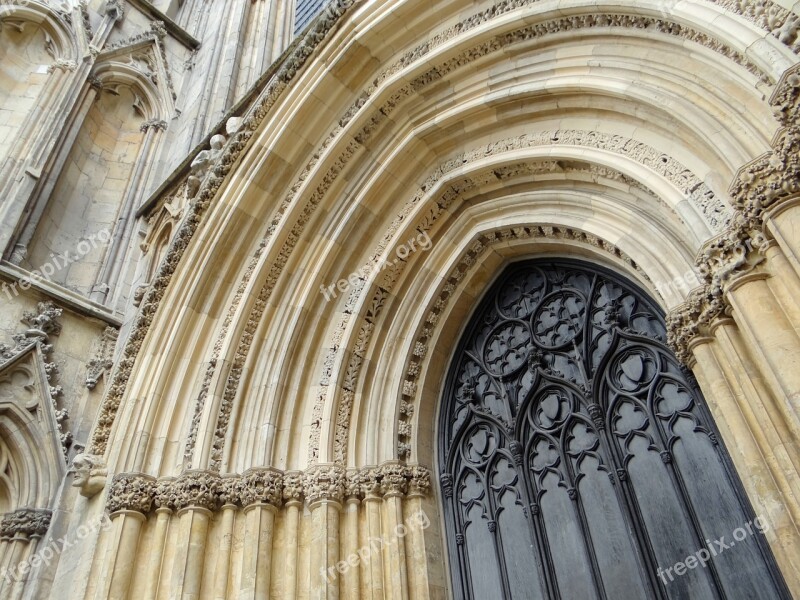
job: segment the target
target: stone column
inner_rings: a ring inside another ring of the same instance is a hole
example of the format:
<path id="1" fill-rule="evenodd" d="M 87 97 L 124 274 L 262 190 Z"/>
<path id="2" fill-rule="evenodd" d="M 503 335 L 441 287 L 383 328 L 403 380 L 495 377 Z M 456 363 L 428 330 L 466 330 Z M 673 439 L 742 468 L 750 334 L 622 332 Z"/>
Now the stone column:
<path id="1" fill-rule="evenodd" d="M 303 474 L 297 471 L 285 473 L 283 479 L 283 497 L 285 509 L 285 550 L 283 576 L 283 599 L 288 600 L 295 600 L 297 591 L 298 551 L 300 541 L 299 536 L 299 529 L 303 495 Z"/>
<path id="2" fill-rule="evenodd" d="M 787 523 L 785 517 L 783 523 L 776 521 L 770 511 L 781 503 L 781 494 L 791 504 L 790 511 L 796 511 L 797 477 L 789 475 L 796 469 L 786 451 L 785 440 L 781 439 L 780 427 L 775 427 L 774 420 L 782 421 L 779 415 L 772 414 L 764 407 L 755 387 L 745 390 L 740 381 L 748 377 L 748 371 L 752 369 L 746 356 L 730 355 L 730 338 L 736 335 L 735 326 L 731 319 L 723 319 L 713 325 L 714 338 L 703 338 L 693 345 L 693 351 L 697 361 L 694 371 L 696 375 L 724 439 L 729 442 L 731 457 L 738 468 L 743 484 L 754 499 L 759 513 L 769 515 L 772 529 L 777 530 Z M 778 489 L 765 490 L 761 482 L 775 480 Z"/>
<path id="3" fill-rule="evenodd" d="M 179 519 L 176 546 L 177 550 L 174 558 L 170 591 L 170 597 L 191 600 L 197 600 L 200 596 L 209 523 L 213 512 L 217 509 L 219 501 L 220 476 L 215 472 L 199 470 L 187 470 L 177 478 L 174 485 L 176 513 Z"/>
<path id="4" fill-rule="evenodd" d="M 26 583 L 32 569 L 38 566 L 31 559 L 36 549 L 38 541 L 48 530 L 52 514 L 50 510 L 36 509 L 19 509 L 4 515 L 0 525 L 0 537 L 3 541 L 3 554 L 0 558 L 0 564 L 4 570 L 0 574 L 0 597 L 15 600 L 22 597 Z"/>
<path id="5" fill-rule="evenodd" d="M 341 510 L 345 484 L 345 474 L 343 469 L 337 466 L 320 464 L 309 469 L 304 475 L 304 485 L 305 497 L 311 512 L 310 525 L 313 537 L 309 540 L 310 550 L 310 583 L 309 596 L 311 600 L 338 600 L 339 594 L 338 578 L 331 575 L 330 569 L 335 569 L 339 561 L 339 514 Z"/>
<path id="6" fill-rule="evenodd" d="M 30 154 L 30 149 L 35 139 L 43 133 L 50 139 L 53 135 L 53 128 L 46 128 L 47 122 L 58 115 L 52 115 L 50 109 L 69 86 L 69 82 L 77 68 L 77 64 L 70 60 L 57 59 L 47 70 L 50 75 L 36 99 L 36 103 L 31 109 L 17 134 L 8 154 L 0 168 L 0 189 L 4 194 L 8 191 L 17 175 L 15 171 L 19 166 L 24 166 L 24 162 Z M 38 174 L 35 169 L 33 175 Z"/>
<path id="7" fill-rule="evenodd" d="M 156 600 L 158 591 L 163 558 L 169 526 L 173 512 L 174 504 L 174 497 L 172 493 L 172 486 L 175 478 L 162 478 L 156 483 L 154 495 L 154 503 L 156 507 L 156 519 L 155 530 L 145 570 L 144 578 L 146 582 L 143 596 L 145 600 Z"/>
<path id="8" fill-rule="evenodd" d="M 136 554 L 142 526 L 146 519 L 146 514 L 151 510 L 155 491 L 155 479 L 148 475 L 133 473 L 115 475 L 110 489 L 106 507 L 109 513 L 112 524 L 109 534 L 111 538 L 108 543 L 103 572 L 103 579 L 97 586 L 97 599 L 127 600 L 132 578 L 136 568 Z"/>
<path id="9" fill-rule="evenodd" d="M 738 469 L 744 486 L 758 513 L 768 520 L 770 527 L 767 537 L 791 589 L 800 589 L 800 577 L 795 576 L 794 564 L 800 548 L 800 531 L 796 525 L 800 516 L 796 499 L 800 497 L 798 441 L 800 437 L 800 336 L 794 322 L 798 304 L 793 296 L 796 276 L 774 243 L 750 244 L 754 236 L 735 231 L 728 233 L 729 239 L 711 245 L 702 255 L 707 274 L 705 286 L 693 291 L 686 303 L 672 312 L 668 320 L 670 342 L 679 358 L 693 368 Z"/>
<path id="10" fill-rule="evenodd" d="M 282 474 L 274 469 L 257 468 L 248 470 L 243 474 L 240 493 L 245 516 L 245 543 L 242 565 L 242 574 L 238 599 L 243 600 L 268 600 L 270 596 L 272 545 L 276 512 L 281 503 L 282 495 Z"/>
<path id="11" fill-rule="evenodd" d="M 226 600 L 231 568 L 231 554 L 234 528 L 237 510 L 240 499 L 241 483 L 238 477 L 223 477 L 220 486 L 221 517 L 220 530 L 220 541 L 215 565 L 213 596 L 214 600 Z"/>
<path id="12" fill-rule="evenodd" d="M 767 267 L 772 276 L 766 280 L 775 297 L 794 327 L 795 332 L 800 336 L 800 278 L 777 243 L 771 241 L 764 250 L 767 260 Z"/>
<path id="13" fill-rule="evenodd" d="M 782 200 L 768 211 L 763 217 L 765 229 L 777 242 L 796 273 L 800 276 L 800 232 L 800 195 L 796 195 Z"/>
<path id="14" fill-rule="evenodd" d="M 364 497 L 363 504 L 365 508 L 364 533 L 361 543 L 367 557 L 365 561 L 363 573 L 368 597 L 376 600 L 384 598 L 384 584 L 382 550 L 383 534 L 381 520 L 381 509 L 382 501 L 379 475 L 376 468 L 365 468 L 362 472 L 362 490 Z"/>
<path id="15" fill-rule="evenodd" d="M 90 297 L 94 301 L 104 305 L 109 299 L 109 291 L 117 289 L 135 223 L 134 215 L 143 198 L 146 183 L 153 165 L 156 153 L 160 146 L 159 138 L 167 127 L 167 123 L 159 119 L 152 119 L 143 123 L 140 128 L 144 135 L 139 147 L 138 155 L 119 210 L 120 217 L 115 225 L 111 240 L 105 250 L 101 269 L 97 276 Z"/>
<path id="16" fill-rule="evenodd" d="M 408 600 L 408 587 L 406 565 L 405 538 L 407 531 L 403 518 L 403 499 L 408 489 L 408 483 L 406 477 L 406 466 L 399 464 L 385 464 L 379 470 L 381 481 L 381 490 L 384 498 L 383 503 L 383 549 L 386 597 L 401 600 Z"/>
<path id="17" fill-rule="evenodd" d="M 17 264 L 26 256 L 28 246 L 65 162 L 88 112 L 102 87 L 100 80 L 91 79 L 84 89 L 76 91 L 76 98 L 69 101 L 66 114 L 74 115 L 70 123 L 53 124 L 50 130 L 31 146 L 26 149 L 26 156 L 34 157 L 21 166 L 25 170 L 21 173 L 11 173 L 0 185 L 0 197 L 9 199 L 0 209 L 0 245 L 8 251 L 10 241 L 15 246 L 8 260 Z M 53 161 L 46 173 L 43 168 L 49 159 Z M 52 136 L 54 126 L 61 136 Z M 57 109 L 48 111 L 57 114 Z M 52 118 L 49 114 L 46 119 Z"/>
<path id="18" fill-rule="evenodd" d="M 347 568 L 340 574 L 341 582 L 341 597 L 347 600 L 358 600 L 360 596 L 360 578 L 361 558 L 359 554 L 359 510 L 361 491 L 361 479 L 359 471 L 347 473 L 345 496 L 345 505 L 343 519 L 341 553 L 342 561 L 347 562 Z"/>
<path id="19" fill-rule="evenodd" d="M 733 316 L 745 337 L 754 349 L 753 354 L 756 363 L 762 371 L 769 386 L 777 398 L 786 398 L 794 414 L 792 418 L 796 421 L 800 415 L 800 339 L 766 282 L 767 274 L 752 272 L 735 279 L 728 287 L 726 296 L 733 308 Z"/>
<path id="20" fill-rule="evenodd" d="M 430 524 L 430 520 L 424 509 L 423 502 L 430 492 L 430 470 L 414 464 L 408 468 L 408 491 L 405 502 L 404 511 L 405 523 L 407 528 L 406 547 L 408 570 L 409 596 L 413 598 L 424 598 L 430 596 L 430 591 L 428 575 L 428 555 L 425 540 L 425 530 Z"/>

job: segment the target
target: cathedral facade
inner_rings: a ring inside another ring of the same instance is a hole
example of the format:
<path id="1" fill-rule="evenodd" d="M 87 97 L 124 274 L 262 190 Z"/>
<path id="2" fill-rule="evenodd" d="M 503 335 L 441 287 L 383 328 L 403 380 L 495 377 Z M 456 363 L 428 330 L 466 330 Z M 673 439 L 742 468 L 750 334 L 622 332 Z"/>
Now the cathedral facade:
<path id="1" fill-rule="evenodd" d="M 0 599 L 90 600 L 357 599 L 764 599 L 800 597 L 800 4 L 791 0 L 296 0 L 0 0 Z"/>

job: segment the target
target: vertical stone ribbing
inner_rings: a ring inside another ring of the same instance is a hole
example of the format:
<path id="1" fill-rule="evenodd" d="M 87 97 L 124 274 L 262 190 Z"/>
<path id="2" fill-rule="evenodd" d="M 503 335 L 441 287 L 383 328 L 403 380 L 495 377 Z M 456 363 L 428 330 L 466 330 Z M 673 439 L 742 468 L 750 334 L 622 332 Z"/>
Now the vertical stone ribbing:
<path id="1" fill-rule="evenodd" d="M 366 597 L 376 600 L 384 598 L 384 571 L 382 553 L 382 537 L 383 533 L 381 520 L 381 507 L 382 503 L 380 481 L 376 469 L 365 469 L 362 476 L 363 506 L 365 507 L 364 528 L 361 538 L 362 547 L 368 551 L 369 557 L 364 570 L 364 586 L 366 593 Z"/>
<path id="2" fill-rule="evenodd" d="M 153 503 L 155 491 L 155 478 L 145 475 L 144 474 L 120 474 L 114 477 L 109 493 L 106 508 L 110 514 L 112 524 L 109 543 L 106 550 L 102 580 L 96 589 L 98 599 L 126 600 L 130 590 L 132 579 L 137 567 L 137 549 L 142 528 Z"/>
<path id="3" fill-rule="evenodd" d="M 414 598 L 423 598 L 430 594 L 430 585 L 428 571 L 428 553 L 425 538 L 425 530 L 430 524 L 430 517 L 425 513 L 423 502 L 430 492 L 430 472 L 426 469 L 419 466 L 410 466 L 408 491 L 404 505 L 404 521 L 407 527 L 406 548 L 406 554 L 409 589 L 409 597 Z"/>
<path id="4" fill-rule="evenodd" d="M 329 568 L 336 566 L 339 560 L 339 519 L 345 488 L 345 473 L 341 467 L 321 464 L 314 467 L 305 473 L 304 482 L 305 497 L 311 512 L 310 567 L 310 584 L 309 597 L 313 600 L 339 600 L 339 583 L 337 578 L 328 576 Z"/>
<path id="5" fill-rule="evenodd" d="M 176 480 L 174 486 L 176 515 L 178 519 L 178 532 L 175 540 L 176 552 L 172 568 L 172 579 L 170 587 L 170 597 L 196 600 L 200 594 L 205 564 L 207 538 L 212 514 L 218 509 L 219 501 L 220 476 L 212 472 L 196 470 L 189 470 L 180 475 Z"/>
<path id="6" fill-rule="evenodd" d="M 250 542 L 245 545 L 242 563 L 242 574 L 238 599 L 243 600 L 269 600 L 270 590 L 272 559 L 272 546 L 276 514 L 282 500 L 282 473 L 271 469 L 251 469 L 243 474 L 241 484 L 241 502 L 244 507 L 245 529 L 245 538 Z"/>
<path id="7" fill-rule="evenodd" d="M 158 592 L 165 546 L 167 542 L 167 537 L 174 506 L 174 500 L 171 489 L 174 478 L 163 478 L 155 484 L 154 501 L 156 508 L 156 520 L 152 551 L 147 558 L 147 563 L 144 570 L 144 578 L 146 582 L 143 596 L 145 600 L 156 600 Z"/>
<path id="8" fill-rule="evenodd" d="M 303 493 L 303 478 L 302 473 L 296 471 L 285 473 L 283 480 L 283 497 L 285 509 L 285 538 L 284 543 L 285 549 L 284 554 L 285 558 L 283 582 L 283 599 L 288 600 L 295 600 L 297 591 L 299 535 Z"/>
<path id="9" fill-rule="evenodd" d="M 408 588 L 405 545 L 405 538 L 407 531 L 403 516 L 403 499 L 408 489 L 408 482 L 406 476 L 406 468 L 400 464 L 391 464 L 381 467 L 381 490 L 383 497 L 383 550 L 386 591 L 386 597 L 398 600 L 408 600 Z"/>
<path id="10" fill-rule="evenodd" d="M 360 583 L 359 530 L 359 511 L 361 491 L 361 479 L 359 471 L 347 473 L 347 479 L 342 529 L 341 554 L 341 560 L 346 562 L 348 566 L 341 575 L 341 597 L 345 600 L 358 600 L 360 596 Z M 358 557 L 357 563 L 353 557 Z"/>

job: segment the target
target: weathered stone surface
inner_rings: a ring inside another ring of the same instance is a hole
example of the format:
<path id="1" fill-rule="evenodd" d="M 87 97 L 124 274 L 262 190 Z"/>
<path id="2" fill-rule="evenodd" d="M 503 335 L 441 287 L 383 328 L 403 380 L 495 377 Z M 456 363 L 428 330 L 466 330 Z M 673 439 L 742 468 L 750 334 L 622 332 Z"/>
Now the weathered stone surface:
<path id="1" fill-rule="evenodd" d="M 670 344 L 704 393 L 725 444 L 750 501 L 771 527 L 765 535 L 792 592 L 800 595 L 800 455 L 800 303 L 800 132 L 799 17 L 791 2 L 715 0 L 606 2 L 520 0 L 392 3 L 333 0 L 296 39 L 289 0 L 117 0 L 78 2 L 10 0 L 0 3 L 0 244 L 0 428 L 0 495 L 3 542 L 15 540 L 0 563 L 24 565 L 14 544 L 75 542 L 27 578 L 23 598 L 154 597 L 169 588 L 189 597 L 447 597 L 437 493 L 457 497 L 463 484 L 427 470 L 437 463 L 438 405 L 454 344 L 478 301 L 506 263 L 534 256 L 576 257 L 612 270 L 640 286 L 666 312 Z M 362 563 L 364 539 L 384 542 L 380 560 Z M 629 307 L 612 303 L 595 318 L 614 324 Z M 595 402 L 588 406 L 594 426 L 607 426 L 610 419 Z M 515 465 L 525 464 L 524 449 L 511 444 L 508 454 Z M 532 353 L 522 362 L 536 372 L 543 358 Z M 628 476 L 623 469 L 609 478 L 617 486 Z"/>

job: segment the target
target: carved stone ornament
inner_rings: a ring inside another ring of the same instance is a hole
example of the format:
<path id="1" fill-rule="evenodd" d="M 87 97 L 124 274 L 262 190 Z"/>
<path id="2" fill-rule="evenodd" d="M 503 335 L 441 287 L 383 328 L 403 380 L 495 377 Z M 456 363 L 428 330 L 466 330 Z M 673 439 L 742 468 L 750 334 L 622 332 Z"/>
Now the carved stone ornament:
<path id="1" fill-rule="evenodd" d="M 118 333 L 117 329 L 109 326 L 105 328 L 100 338 L 95 345 L 94 355 L 87 364 L 87 372 L 85 382 L 87 388 L 94 389 L 102 376 L 110 370 L 113 365 L 113 353 L 117 341 Z"/>
<path id="2" fill-rule="evenodd" d="M 111 19 L 116 22 L 120 21 L 124 18 L 125 12 L 125 4 L 124 0 L 107 0 L 105 6 L 105 14 Z"/>
<path id="3" fill-rule="evenodd" d="M 51 301 L 38 302 L 37 310 L 24 312 L 22 321 L 32 327 L 25 333 L 29 337 L 39 337 L 47 340 L 49 335 L 58 336 L 62 328 L 59 319 L 64 311 L 60 308 L 56 307 Z"/>
<path id="4" fill-rule="evenodd" d="M 302 472 L 296 471 L 288 472 L 283 476 L 283 489 L 282 494 L 284 502 L 297 502 L 302 500 L 303 496 L 303 476 Z"/>
<path id="5" fill-rule="evenodd" d="M 174 483 L 176 478 L 170 477 L 165 477 L 157 480 L 154 489 L 154 505 L 156 509 L 167 509 L 171 511 L 175 509 L 176 491 Z"/>
<path id="6" fill-rule="evenodd" d="M 131 511 L 146 514 L 151 510 L 153 504 L 155 492 L 155 478 L 137 473 L 124 473 L 115 475 L 109 490 L 106 508 L 108 512 L 112 514 L 122 511 Z"/>
<path id="7" fill-rule="evenodd" d="M 199 190 L 201 183 L 223 152 L 227 140 L 225 136 L 218 134 L 211 137 L 209 144 L 210 148 L 202 151 L 195 157 L 190 166 L 191 172 L 188 179 L 188 198 L 194 198 Z"/>
<path id="8" fill-rule="evenodd" d="M 101 408 L 100 425 L 94 430 L 90 446 L 91 451 L 103 454 L 130 373 L 158 304 L 190 240 L 198 228 L 212 200 L 256 131 L 323 40 L 336 30 L 336 25 L 356 2 L 352 0 L 332 1 L 284 59 L 273 78 L 266 82 L 258 98 L 242 117 L 243 123 L 213 164 L 202 167 L 212 171 L 200 181 L 196 174 L 192 174 L 201 184 L 188 195 L 195 199 L 158 271 L 135 322 L 119 368 Z M 416 94 L 427 85 L 441 79 L 444 73 L 479 59 L 490 52 L 503 51 L 509 45 L 579 29 L 604 28 L 648 29 L 699 44 L 728 58 L 764 80 L 765 74 L 745 56 L 709 35 L 663 18 L 638 17 L 631 15 L 587 15 L 537 24 L 516 32 L 509 32 L 484 47 L 466 49 L 464 55 L 448 60 L 446 64 L 436 65 L 392 96 L 389 106 L 378 106 L 372 115 L 363 115 L 364 131 L 359 131 L 331 168 L 319 190 L 311 191 L 309 205 L 301 217 L 303 223 L 308 222 L 309 215 L 358 149 L 408 94 Z M 538 0 L 501 1 L 489 9 L 469 16 L 430 37 L 424 44 L 411 50 L 377 77 L 340 120 L 340 125 L 315 153 L 314 163 L 334 142 L 363 108 L 371 106 L 367 99 L 384 90 L 384 82 L 391 81 L 397 72 L 425 60 L 427 55 L 443 44 L 489 21 L 506 18 L 507 13 L 535 4 Z M 737 2 L 718 0 L 719 5 L 738 14 L 743 14 L 762 27 L 766 27 L 784 43 L 796 34 L 796 26 L 778 17 L 778 22 L 767 25 Z M 308 165 L 283 203 L 269 232 L 276 231 L 288 207 L 313 171 L 313 164 Z M 701 209 L 711 208 L 706 218 L 717 219 L 714 207 L 700 201 Z M 205 395 L 197 400 L 198 410 L 202 410 Z M 278 265 L 276 274 L 268 278 L 273 281 L 281 271 Z M 184 186 L 187 181 L 180 181 L 176 187 Z M 777 5 L 767 2 L 771 9 Z"/>
<path id="9" fill-rule="evenodd" d="M 215 511 L 219 506 L 219 487 L 221 482 L 219 473 L 202 470 L 188 470 L 175 479 L 173 487 L 175 494 L 174 504 L 177 511 L 189 508 L 197 508 Z"/>
<path id="10" fill-rule="evenodd" d="M 56 420 L 59 438 L 63 449 L 65 460 L 72 442 L 72 433 L 65 428 L 64 424 L 70 418 L 67 410 L 61 406 L 59 400 L 63 393 L 62 387 L 58 385 L 60 370 L 58 363 L 52 360 L 53 346 L 50 342 L 50 336 L 56 336 L 60 335 L 62 328 L 60 320 L 63 310 L 50 301 L 37 303 L 36 310 L 24 312 L 21 321 L 29 327 L 24 332 L 13 335 L 14 345 L 8 345 L 0 342 L 0 366 L 38 344 L 44 360 L 44 369 L 47 381 L 49 394 Z"/>
<path id="11" fill-rule="evenodd" d="M 51 521 L 52 511 L 43 509 L 20 509 L 15 511 L 5 514 L 0 522 L 0 538 L 4 539 L 19 538 L 28 539 L 32 537 L 42 537 L 47 531 Z"/>
<path id="12" fill-rule="evenodd" d="M 669 343 L 679 360 L 688 364 L 692 359 L 691 344 L 698 336 L 707 335 L 712 324 L 731 308 L 724 294 L 726 288 L 735 279 L 750 272 L 765 260 L 765 252 L 771 242 L 764 228 L 765 215 L 782 203 L 794 200 L 800 192 L 800 83 L 800 67 L 795 67 L 783 76 L 770 100 L 775 114 L 783 128 L 776 137 L 772 151 L 741 168 L 729 191 L 737 209 L 728 227 L 701 249 L 696 260 L 696 270 L 701 275 L 702 285 L 691 292 L 685 302 L 671 311 L 667 318 Z"/>
<path id="13" fill-rule="evenodd" d="M 362 470 L 359 479 L 361 486 L 361 493 L 365 499 L 379 499 L 381 496 L 381 479 L 380 474 L 377 468 L 371 467 Z"/>
<path id="14" fill-rule="evenodd" d="M 245 507 L 254 504 L 269 504 L 276 507 L 280 506 L 282 498 L 282 484 L 283 476 L 279 471 L 266 468 L 256 468 L 244 472 L 241 478 L 240 492 L 241 504 Z"/>
<path id="15" fill-rule="evenodd" d="M 83 453 L 74 456 L 72 467 L 73 479 L 72 487 L 79 488 L 81 495 L 87 498 L 91 498 L 101 491 L 105 486 L 107 479 L 108 472 L 102 457 Z"/>
<path id="16" fill-rule="evenodd" d="M 430 493 L 431 479 L 431 474 L 428 469 L 419 465 L 412 465 L 407 467 L 406 475 L 408 479 L 408 496 L 426 496 Z"/>
<path id="17" fill-rule="evenodd" d="M 343 468 L 335 465 L 318 465 L 305 472 L 304 481 L 304 491 L 307 502 L 311 505 L 324 500 L 332 501 L 341 503 L 344 497 L 345 477 L 345 472 Z"/>
<path id="18" fill-rule="evenodd" d="M 396 464 L 386 464 L 379 468 L 379 475 L 381 482 L 381 491 L 385 497 L 399 496 L 404 495 L 408 489 L 407 466 L 398 463 Z"/>
<path id="19" fill-rule="evenodd" d="M 156 480 L 150 476 L 134 473 L 116 475 L 112 483 L 107 509 L 112 513 L 121 510 L 133 510 L 145 514 L 151 510 L 162 508 L 173 510 L 196 507 L 215 511 L 226 504 L 245 507 L 255 504 L 268 504 L 276 507 L 305 500 L 311 505 L 324 499 L 341 503 L 346 498 L 379 498 L 406 494 L 426 496 L 430 493 L 431 475 L 429 470 L 422 466 L 390 462 L 379 466 L 347 471 L 337 465 L 315 465 L 304 472 L 296 471 L 283 472 L 277 469 L 264 467 L 250 469 L 241 474 L 219 474 L 211 471 L 189 470 L 177 477 L 163 477 Z"/>

